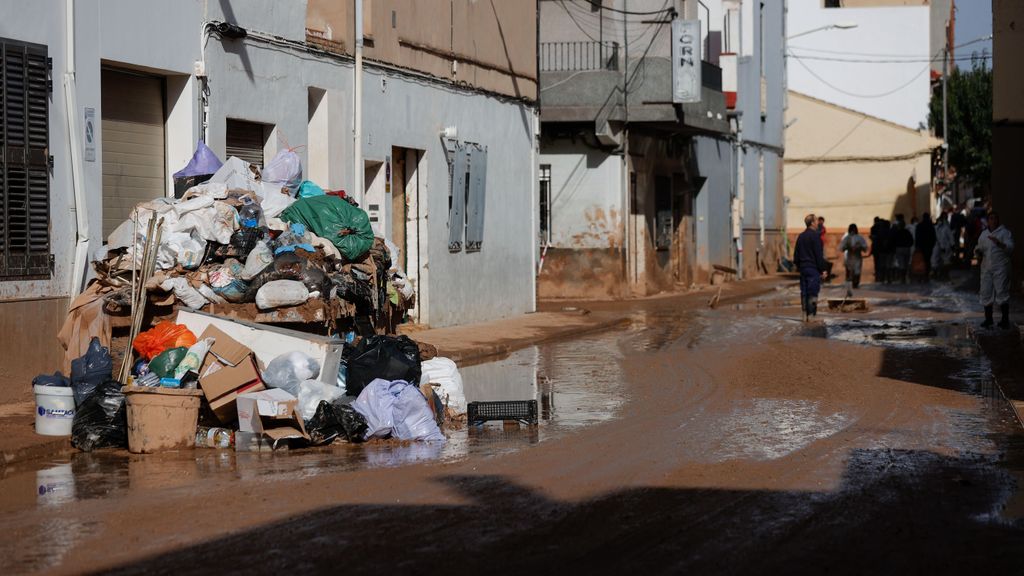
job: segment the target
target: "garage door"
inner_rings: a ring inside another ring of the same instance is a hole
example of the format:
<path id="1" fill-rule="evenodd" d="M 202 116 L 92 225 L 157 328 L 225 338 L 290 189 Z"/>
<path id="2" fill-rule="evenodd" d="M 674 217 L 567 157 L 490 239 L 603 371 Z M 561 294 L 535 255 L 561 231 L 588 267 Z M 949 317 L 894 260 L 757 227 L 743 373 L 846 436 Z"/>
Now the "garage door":
<path id="1" fill-rule="evenodd" d="M 165 148 L 164 79 L 157 77 L 140 75 L 122 71 L 103 69 L 102 74 L 101 94 L 102 110 L 103 238 L 128 217 L 133 207 L 138 203 L 164 196 L 166 192 Z"/>

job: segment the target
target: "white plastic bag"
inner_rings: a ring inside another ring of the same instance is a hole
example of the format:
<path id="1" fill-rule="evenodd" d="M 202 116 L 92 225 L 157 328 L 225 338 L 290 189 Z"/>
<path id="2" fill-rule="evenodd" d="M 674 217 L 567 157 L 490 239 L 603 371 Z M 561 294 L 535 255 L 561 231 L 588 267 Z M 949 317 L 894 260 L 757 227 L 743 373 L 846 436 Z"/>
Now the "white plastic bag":
<path id="1" fill-rule="evenodd" d="M 212 196 L 204 195 L 198 195 L 188 200 L 184 200 L 174 205 L 173 211 L 180 217 L 185 214 L 212 206 L 215 201 Z"/>
<path id="2" fill-rule="evenodd" d="M 209 350 L 215 341 L 215 338 L 206 338 L 197 342 L 191 346 L 175 370 L 174 377 L 180 379 L 189 371 L 198 372 Z"/>
<path id="3" fill-rule="evenodd" d="M 255 191 L 258 187 L 258 183 L 249 163 L 237 157 L 231 156 L 210 179 L 208 183 L 223 183 L 227 189 L 241 189 Z"/>
<path id="4" fill-rule="evenodd" d="M 274 157 L 265 167 L 262 172 L 262 181 L 287 187 L 294 195 L 302 181 L 302 170 L 300 158 L 292 149 L 282 149 Z"/>
<path id="5" fill-rule="evenodd" d="M 227 198 L 227 184 L 219 182 L 206 182 L 189 188 L 182 197 L 188 199 L 201 196 L 208 196 L 214 199 L 219 200 Z"/>
<path id="6" fill-rule="evenodd" d="M 280 388 L 297 397 L 300 390 L 300 385 L 303 381 L 317 378 L 321 368 L 317 361 L 304 353 L 297 351 L 280 354 L 270 362 L 263 374 L 264 380 L 270 387 Z"/>
<path id="7" fill-rule="evenodd" d="M 303 283 L 295 280 L 275 280 L 262 285 L 257 292 L 255 300 L 257 307 L 261 310 L 266 310 L 284 306 L 295 305 L 304 303 L 312 296 Z"/>
<path id="8" fill-rule="evenodd" d="M 258 241 L 248 255 L 240 278 L 246 281 L 250 280 L 262 271 L 269 265 L 273 263 L 274 259 L 273 253 L 265 241 Z"/>
<path id="9" fill-rule="evenodd" d="M 411 385 L 407 385 L 400 390 L 393 405 L 394 417 L 394 435 L 398 438 L 404 440 L 437 441 L 443 442 L 447 439 L 440 430 L 436 422 L 434 413 L 428 404 L 426 399 L 417 387 Z"/>
<path id="10" fill-rule="evenodd" d="M 394 383 L 381 379 L 375 379 L 366 385 L 352 405 L 353 409 L 360 413 L 366 421 L 368 427 L 364 438 L 368 439 L 372 437 L 385 438 L 392 433 L 394 426 L 394 408 L 395 396 L 389 391 L 393 384 L 397 384 L 400 391 L 402 385 L 408 387 L 408 383 L 399 381 Z"/>
<path id="11" fill-rule="evenodd" d="M 201 295 L 214 304 L 227 304 L 228 302 L 214 291 L 208 284 L 203 284 L 197 289 Z"/>
<path id="12" fill-rule="evenodd" d="M 260 202 L 265 218 L 275 218 L 297 200 L 295 198 L 282 191 L 281 186 L 268 183 L 261 183 L 259 193 L 261 198 Z"/>
<path id="13" fill-rule="evenodd" d="M 207 299 L 197 290 L 191 286 L 185 278 L 179 277 L 165 279 L 160 285 L 162 289 L 172 291 L 177 298 L 190 308 L 199 310 L 208 303 Z"/>
<path id="14" fill-rule="evenodd" d="M 321 401 L 331 402 L 343 396 L 345 390 L 337 386 L 326 384 L 317 380 L 311 379 L 300 382 L 298 397 L 298 405 L 302 418 L 307 421 L 313 418 Z"/>
<path id="15" fill-rule="evenodd" d="M 454 361 L 442 356 L 421 362 L 421 368 L 422 374 L 421 383 L 429 383 L 435 386 L 435 390 L 443 403 L 458 415 L 466 413 L 467 409 L 463 380 Z"/>
<path id="16" fill-rule="evenodd" d="M 237 211 L 231 206 L 223 202 L 215 201 L 209 206 L 183 214 L 171 230 L 175 232 L 189 232 L 194 229 L 200 238 L 210 241 L 215 241 L 221 244 L 228 244 L 234 231 L 238 228 L 238 220 Z"/>

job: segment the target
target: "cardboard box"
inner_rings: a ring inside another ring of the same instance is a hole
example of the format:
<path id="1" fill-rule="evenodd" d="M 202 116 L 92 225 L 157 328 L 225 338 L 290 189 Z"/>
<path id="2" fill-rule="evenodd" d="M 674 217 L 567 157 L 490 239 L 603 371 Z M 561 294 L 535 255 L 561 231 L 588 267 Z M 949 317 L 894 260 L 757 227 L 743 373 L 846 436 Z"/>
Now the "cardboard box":
<path id="1" fill-rule="evenodd" d="M 236 402 L 239 428 L 240 432 L 261 434 L 275 443 L 282 440 L 302 438 L 308 441 L 309 437 L 305 430 L 303 421 L 298 409 L 298 399 L 283 390 L 274 388 L 256 392 L 251 392 L 238 395 Z"/>
<path id="2" fill-rule="evenodd" d="M 199 384 L 211 408 L 221 422 L 226 423 L 233 422 L 237 416 L 236 401 L 239 394 L 266 390 L 260 376 L 260 370 L 256 360 L 250 349 L 235 340 L 214 326 L 208 326 L 200 338 L 213 337 L 215 341 L 199 370 Z"/>

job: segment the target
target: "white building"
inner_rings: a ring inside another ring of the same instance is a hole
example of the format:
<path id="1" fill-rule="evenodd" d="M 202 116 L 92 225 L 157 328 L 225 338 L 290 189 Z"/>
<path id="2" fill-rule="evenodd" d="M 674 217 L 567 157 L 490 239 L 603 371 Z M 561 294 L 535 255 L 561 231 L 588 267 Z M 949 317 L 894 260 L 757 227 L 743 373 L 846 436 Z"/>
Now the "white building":
<path id="1" fill-rule="evenodd" d="M 186 164 L 201 137 L 223 159 L 234 153 L 258 163 L 269 160 L 281 146 L 298 147 L 305 176 L 331 189 L 353 190 L 353 34 L 348 2 L 251 0 L 39 0 L 31 2 L 4 0 L 0 34 L 4 58 L 6 162 L 0 164 L 0 333 L 0 357 L 28 358 L 27 367 L 0 367 L 0 382 L 57 368 L 60 349 L 54 337 L 92 257 L 135 202 L 173 193 L 172 174 Z M 485 11 L 470 0 L 445 3 L 444 14 L 423 14 L 423 8 L 410 0 L 374 1 L 364 14 L 367 43 L 363 103 L 364 206 L 402 249 L 405 268 L 418 290 L 417 320 L 435 326 L 482 321 L 534 310 L 536 126 L 535 2 L 516 0 Z M 480 219 L 464 214 L 451 221 L 448 148 L 475 149 L 474 172 L 489 155 L 479 203 Z M 20 139 L 27 131 L 30 140 L 26 154 Z M 28 124 L 20 115 L 27 100 Z M 20 183 L 27 170 L 29 186 Z M 453 30 L 453 19 L 465 24 Z"/>

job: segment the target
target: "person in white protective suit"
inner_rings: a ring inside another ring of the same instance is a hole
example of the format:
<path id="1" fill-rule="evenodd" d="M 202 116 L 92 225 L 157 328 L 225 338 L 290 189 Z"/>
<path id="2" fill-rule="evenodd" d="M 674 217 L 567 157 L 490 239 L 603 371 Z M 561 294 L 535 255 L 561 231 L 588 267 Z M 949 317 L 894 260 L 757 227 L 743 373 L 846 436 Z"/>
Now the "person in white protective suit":
<path id="1" fill-rule="evenodd" d="M 993 212 L 988 215 L 987 228 L 980 236 L 975 251 L 980 260 L 981 277 L 980 300 L 985 309 L 985 321 L 980 325 L 984 328 L 993 327 L 993 309 L 995 304 L 1000 305 L 1001 315 L 1000 328 L 1009 328 L 1009 298 L 1011 267 L 1011 256 L 1014 246 L 1012 236 L 1009 230 L 1001 225 L 998 214 Z"/>

